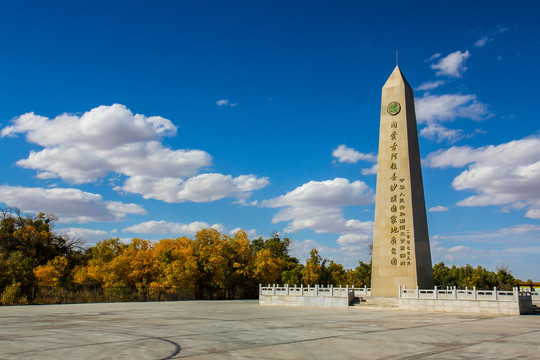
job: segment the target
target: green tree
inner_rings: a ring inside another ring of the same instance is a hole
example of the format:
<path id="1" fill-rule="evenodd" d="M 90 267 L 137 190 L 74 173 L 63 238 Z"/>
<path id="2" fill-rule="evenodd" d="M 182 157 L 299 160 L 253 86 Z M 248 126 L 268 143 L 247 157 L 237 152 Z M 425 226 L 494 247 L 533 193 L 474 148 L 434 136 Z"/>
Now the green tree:
<path id="1" fill-rule="evenodd" d="M 498 287 L 502 290 L 512 290 L 514 286 L 516 286 L 517 281 L 511 273 L 507 266 L 499 266 L 501 267 L 497 267 L 497 275 L 496 273 L 497 279 Z"/>
<path id="2" fill-rule="evenodd" d="M 356 287 L 371 286 L 371 261 L 369 264 L 359 261 L 358 266 L 354 269 L 348 269 L 346 275 L 347 281 L 347 285 L 353 285 Z"/>

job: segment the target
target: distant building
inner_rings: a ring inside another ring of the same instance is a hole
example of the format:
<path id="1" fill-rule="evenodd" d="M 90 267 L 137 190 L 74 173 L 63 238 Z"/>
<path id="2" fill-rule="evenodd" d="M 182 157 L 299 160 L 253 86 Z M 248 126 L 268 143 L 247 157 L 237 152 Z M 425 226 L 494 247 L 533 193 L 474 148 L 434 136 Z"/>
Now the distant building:
<path id="1" fill-rule="evenodd" d="M 540 282 L 521 282 L 517 285 L 520 291 L 529 291 L 534 292 L 532 291 L 539 292 L 540 292 Z"/>

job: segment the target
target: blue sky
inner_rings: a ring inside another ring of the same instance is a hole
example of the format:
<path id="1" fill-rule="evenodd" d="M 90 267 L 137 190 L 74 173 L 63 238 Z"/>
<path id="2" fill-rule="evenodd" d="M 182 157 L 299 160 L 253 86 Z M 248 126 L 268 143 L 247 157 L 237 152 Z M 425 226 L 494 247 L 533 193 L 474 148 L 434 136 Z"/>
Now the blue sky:
<path id="1" fill-rule="evenodd" d="M 212 226 L 227 233 L 243 228 L 253 237 L 268 236 L 275 230 L 293 239 L 293 253 L 304 261 L 311 248 L 318 248 L 322 255 L 354 268 L 358 260 L 369 261 L 367 249 L 372 239 L 381 88 L 395 66 L 395 52 L 399 50 L 399 65 L 415 92 L 428 220 L 433 261 L 459 265 L 508 266 L 517 277 L 537 279 L 540 274 L 540 146 L 537 87 L 540 44 L 537 17 L 540 5 L 532 1 L 423 2 L 297 1 L 166 1 L 150 2 L 94 1 L 4 2 L 0 9 L 0 98 L 0 148 L 1 154 L 0 205 L 18 207 L 25 212 L 46 211 L 59 215 L 57 231 L 94 243 L 107 237 L 156 239 L 193 234 L 199 227 Z"/>

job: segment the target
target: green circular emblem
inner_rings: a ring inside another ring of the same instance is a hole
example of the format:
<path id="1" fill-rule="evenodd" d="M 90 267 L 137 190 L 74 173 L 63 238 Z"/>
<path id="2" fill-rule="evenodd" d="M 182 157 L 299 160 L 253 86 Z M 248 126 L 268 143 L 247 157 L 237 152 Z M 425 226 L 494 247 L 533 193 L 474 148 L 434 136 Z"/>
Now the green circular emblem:
<path id="1" fill-rule="evenodd" d="M 389 103 L 387 107 L 387 111 L 389 114 L 393 116 L 397 115 L 400 111 L 401 110 L 401 106 L 398 102 L 394 101 L 390 103 Z"/>

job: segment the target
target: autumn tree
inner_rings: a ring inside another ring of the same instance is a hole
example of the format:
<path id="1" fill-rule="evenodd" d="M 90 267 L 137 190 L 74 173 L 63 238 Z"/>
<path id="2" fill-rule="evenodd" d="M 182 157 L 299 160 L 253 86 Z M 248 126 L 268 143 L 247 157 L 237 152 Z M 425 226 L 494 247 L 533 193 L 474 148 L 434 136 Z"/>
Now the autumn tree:
<path id="1" fill-rule="evenodd" d="M 159 241 L 154 248 L 154 258 L 158 263 L 157 265 L 160 269 L 158 278 L 154 281 L 161 286 L 166 287 L 188 289 L 195 289 L 196 285 L 199 280 L 200 275 L 198 268 L 197 259 L 195 253 L 195 246 L 194 241 L 186 237 L 182 237 L 175 239 L 164 239 Z"/>
<path id="2" fill-rule="evenodd" d="M 54 233 L 53 228 L 56 218 L 54 215 L 41 212 L 36 216 L 22 216 L 19 210 L 15 208 L 9 208 L 0 210 L 0 252 L 8 256 L 14 252 L 20 252 L 23 256 L 34 260 L 37 265 L 43 265 L 57 256 L 62 255 L 66 256 L 79 248 L 81 244 L 76 241 L 72 241 L 68 238 Z"/>
<path id="3" fill-rule="evenodd" d="M 282 259 L 274 257 L 269 249 L 262 248 L 255 254 L 254 267 L 254 275 L 257 282 L 263 284 L 272 284 L 279 283 L 284 262 Z"/>
<path id="4" fill-rule="evenodd" d="M 58 256 L 48 262 L 44 265 L 40 265 L 33 270 L 38 286 L 64 286 L 68 285 L 70 281 L 69 276 L 70 276 L 68 259 L 64 256 Z"/>
<path id="5" fill-rule="evenodd" d="M 117 237 L 99 242 L 94 246 L 89 249 L 88 254 L 89 259 L 86 264 L 78 266 L 74 271 L 74 279 L 75 283 L 86 286 L 90 285 L 94 286 L 98 285 L 111 286 L 116 285 L 127 286 L 124 277 L 127 270 L 125 265 L 117 262 L 113 264 L 113 260 L 118 257 L 126 250 L 128 246 L 120 241 Z"/>
<path id="6" fill-rule="evenodd" d="M 312 285 L 319 284 L 321 274 L 326 262 L 326 258 L 324 261 L 319 254 L 317 249 L 312 249 L 310 253 L 310 257 L 306 260 L 306 264 L 302 272 L 302 278 L 304 285 Z"/>
<path id="7" fill-rule="evenodd" d="M 245 286 L 254 285 L 253 278 L 253 254 L 251 245 L 245 231 L 239 231 L 232 236 L 221 234 L 216 229 L 201 229 L 195 236 L 195 254 L 197 259 L 198 271 L 200 275 L 197 286 L 199 295 L 205 291 L 220 290 L 228 293 L 228 297 L 240 285 Z"/>
<path id="8" fill-rule="evenodd" d="M 290 255 L 289 252 L 291 241 L 288 237 L 282 237 L 275 231 L 270 238 L 264 239 L 261 237 L 252 241 L 252 247 L 259 265 L 264 264 L 272 264 L 271 269 L 280 273 L 277 278 L 273 272 L 264 277 L 260 275 L 266 270 L 256 267 L 257 281 L 263 284 L 273 283 L 293 285 L 302 283 L 302 273 L 304 266 L 300 264 L 298 259 Z M 264 257 L 265 262 L 261 261 Z"/>

